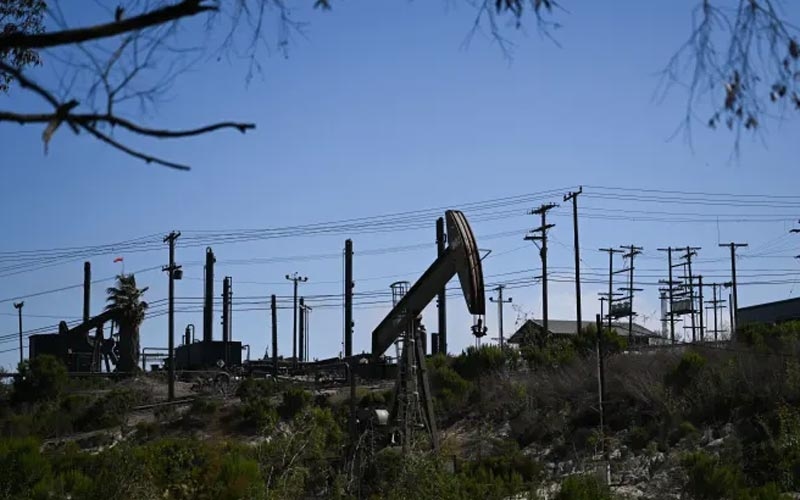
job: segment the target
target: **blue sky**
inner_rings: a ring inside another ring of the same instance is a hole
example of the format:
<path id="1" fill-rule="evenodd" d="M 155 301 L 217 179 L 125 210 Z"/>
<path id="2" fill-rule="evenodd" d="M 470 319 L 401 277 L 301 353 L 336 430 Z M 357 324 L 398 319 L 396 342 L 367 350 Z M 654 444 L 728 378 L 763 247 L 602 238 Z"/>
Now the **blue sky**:
<path id="1" fill-rule="evenodd" d="M 796 194 L 798 120 L 766 123 L 764 140 L 743 139 L 741 158 L 731 162 L 733 139 L 730 133 L 695 127 L 693 148 L 680 138 L 669 140 L 684 113 L 686 96 L 677 90 L 662 100 L 655 99 L 659 71 L 689 33 L 692 2 L 618 2 L 571 2 L 556 35 L 560 48 L 539 36 L 534 28 L 512 35 L 517 45 L 510 63 L 490 40 L 479 37 L 462 47 L 475 12 L 463 2 L 335 2 L 332 12 L 301 10 L 297 18 L 309 21 L 305 37 L 294 38 L 287 59 L 277 54 L 262 57 L 263 75 L 245 84 L 246 63 L 211 58 L 178 80 L 167 101 L 143 119 L 154 125 L 180 127 L 226 119 L 257 122 L 257 129 L 243 136 L 232 131 L 174 142 L 131 140 L 131 144 L 194 166 L 189 174 L 146 165 L 85 137 L 60 129 L 44 155 L 40 127 L 0 124 L 4 179 L 0 195 L 4 215 L 0 252 L 109 243 L 176 229 L 185 231 L 288 226 L 444 206 L 585 185 L 587 210 L 620 210 L 627 220 L 581 219 L 581 236 L 586 270 L 606 271 L 608 259 L 595 249 L 634 243 L 646 249 L 640 264 L 648 275 L 666 267 L 665 257 L 654 249 L 669 245 L 701 246 L 699 272 L 719 275 L 730 264 L 717 241 L 748 241 L 753 255 L 770 251 L 769 258 L 741 258 L 740 269 L 775 269 L 792 279 L 794 239 L 787 234 L 800 208 L 714 207 L 591 198 L 595 186 L 788 196 Z M 225 264 L 230 260 L 338 253 L 346 235 L 215 245 L 219 276 L 232 275 L 236 296 L 288 295 L 292 288 L 283 275 L 296 271 L 310 277 L 300 290 L 314 295 L 341 292 L 341 261 L 334 259 L 243 265 Z M 414 280 L 430 263 L 435 252 L 433 217 L 429 229 L 354 236 L 356 291 L 386 289 L 396 279 Z M 539 270 L 538 252 L 523 245 L 524 229 L 539 224 L 522 210 L 506 219 L 474 223 L 479 244 L 495 253 L 484 262 L 486 275 Z M 0 299 L 81 283 L 83 266 L 79 261 L 0 279 Z M 25 299 L 25 330 L 80 316 L 81 292 L 74 290 Z M 342 325 L 340 308 L 321 308 L 312 313 L 311 356 L 326 357 L 338 354 Z M 773 220 L 759 223 L 689 223 L 631 220 L 637 211 L 774 215 Z M 566 271 L 572 264 L 570 207 L 554 209 L 550 266 Z M 252 345 L 254 355 L 263 355 L 269 322 L 267 311 L 234 312 L 234 337 Z M 202 270 L 203 246 L 183 248 L 179 239 L 177 261 L 186 265 L 186 279 L 177 285 L 178 296 L 201 296 Z M 468 328 L 473 321 L 457 296 L 449 301 L 450 350 L 455 352 L 472 343 Z M 740 305 L 796 295 L 793 283 L 778 285 L 744 285 L 740 291 Z M 371 331 L 389 309 L 388 305 L 356 310 L 356 350 L 368 349 Z M 551 284 L 551 318 L 574 317 L 572 285 L 565 280 Z M 127 271 L 166 264 L 167 246 L 156 251 L 124 255 Z M 508 291 L 521 310 L 541 315 L 538 284 Z M 166 275 L 154 270 L 137 276 L 151 301 L 166 298 Z M 142 346 L 165 345 L 166 316 L 144 322 Z M 45 110 L 43 104 L 17 90 L 0 98 L 1 108 Z M 659 306 L 655 287 L 648 287 L 637 300 L 640 314 L 652 316 Z M 15 333 L 17 322 L 10 302 L 0 303 L 0 334 Z M 91 259 L 95 278 L 112 277 L 119 269 L 110 256 Z M 361 257 L 359 251 L 429 242 L 431 248 Z M 595 294 L 605 286 L 588 282 L 584 287 L 584 317 L 599 311 Z M 290 349 L 291 311 L 280 311 L 281 351 Z M 177 332 L 187 323 L 202 324 L 200 312 L 176 315 Z M 99 312 L 105 283 L 93 288 L 93 312 Z M 187 37 L 201 34 L 202 20 L 186 23 Z M 0 365 L 11 369 L 18 353 L 0 353 Z M 481 236 L 514 230 L 520 233 L 481 242 Z M 34 74 L 42 81 L 53 81 L 47 64 Z M 425 314 L 428 331 L 436 330 L 434 310 Z M 515 313 L 509 306 L 505 327 L 511 331 Z M 490 330 L 496 326 L 495 309 L 486 317 Z M 791 7 L 789 18 L 800 18 L 800 9 Z M 17 347 L 13 342 L 0 345 L 0 351 Z M 547 200 L 560 203 L 561 192 Z"/>

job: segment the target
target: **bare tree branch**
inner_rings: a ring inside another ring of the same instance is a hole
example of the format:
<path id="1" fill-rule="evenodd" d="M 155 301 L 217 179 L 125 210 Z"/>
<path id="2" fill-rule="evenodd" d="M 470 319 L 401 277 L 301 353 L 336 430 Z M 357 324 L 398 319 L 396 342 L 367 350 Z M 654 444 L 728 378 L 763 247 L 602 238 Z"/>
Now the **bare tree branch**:
<path id="1" fill-rule="evenodd" d="M 251 123 L 227 122 L 216 123 L 193 129 L 181 130 L 155 129 L 144 127 L 120 117 L 106 114 L 67 114 L 61 117 L 54 113 L 24 114 L 4 111 L 0 111 L 0 121 L 9 121 L 21 124 L 34 123 L 47 123 L 55 119 L 61 118 L 65 121 L 81 125 L 92 125 L 98 123 L 105 123 L 115 126 L 120 126 L 132 132 L 142 135 L 158 138 L 182 138 L 205 134 L 222 129 L 231 128 L 235 129 L 242 133 L 255 128 L 255 124 Z"/>
<path id="2" fill-rule="evenodd" d="M 82 28 L 37 34 L 29 34 L 17 32 L 0 36 L 0 50 L 19 49 L 38 49 L 83 42 L 111 37 L 121 34 L 164 24 L 172 21 L 210 11 L 217 11 L 219 7 L 204 4 L 204 0 L 184 0 L 179 3 L 154 10 L 141 15 L 104 24 Z"/>

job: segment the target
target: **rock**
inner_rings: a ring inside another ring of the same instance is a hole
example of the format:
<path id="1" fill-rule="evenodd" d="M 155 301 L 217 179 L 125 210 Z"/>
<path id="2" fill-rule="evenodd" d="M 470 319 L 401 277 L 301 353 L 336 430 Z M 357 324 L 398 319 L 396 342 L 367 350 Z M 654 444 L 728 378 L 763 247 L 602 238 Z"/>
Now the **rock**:
<path id="1" fill-rule="evenodd" d="M 721 447 L 724 443 L 726 438 L 722 437 L 709 442 L 706 445 L 707 448 L 714 449 Z"/>

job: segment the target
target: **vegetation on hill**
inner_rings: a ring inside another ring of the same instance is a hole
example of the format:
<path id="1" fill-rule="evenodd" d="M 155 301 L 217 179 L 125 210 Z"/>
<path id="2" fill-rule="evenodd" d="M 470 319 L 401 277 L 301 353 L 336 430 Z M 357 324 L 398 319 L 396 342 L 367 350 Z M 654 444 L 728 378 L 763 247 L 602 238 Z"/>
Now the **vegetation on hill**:
<path id="1" fill-rule="evenodd" d="M 627 462 L 646 459 L 648 465 L 639 483 L 655 482 L 660 471 L 668 470 L 672 487 L 689 499 L 777 499 L 800 488 L 800 344 L 800 323 L 771 328 L 753 327 L 741 332 L 739 343 L 608 355 L 604 434 L 599 427 L 595 352 L 586 338 L 537 347 L 536 355 L 490 346 L 468 349 L 458 356 L 429 358 L 430 377 L 442 436 L 442 451 L 436 455 L 420 444 L 405 458 L 397 447 L 385 446 L 378 433 L 363 433 L 355 449 L 347 438 L 347 401 L 268 379 L 242 380 L 232 401 L 200 396 L 182 410 L 158 408 L 147 420 L 131 409 L 153 399 L 134 379 L 120 382 L 70 379 L 57 360 L 43 356 L 20 366 L 21 377 L 0 393 L 0 498 L 231 498 L 274 499 L 309 498 L 506 498 L 517 495 L 539 498 L 602 499 L 625 493 L 618 487 L 606 487 L 595 472 L 605 446 L 615 482 L 633 485 Z M 392 392 L 359 390 L 359 408 L 391 407 Z"/>

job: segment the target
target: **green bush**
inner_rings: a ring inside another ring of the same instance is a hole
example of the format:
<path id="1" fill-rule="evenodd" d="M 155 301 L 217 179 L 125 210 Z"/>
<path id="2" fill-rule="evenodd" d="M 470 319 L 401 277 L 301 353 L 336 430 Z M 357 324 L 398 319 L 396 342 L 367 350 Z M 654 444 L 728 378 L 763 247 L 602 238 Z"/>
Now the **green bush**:
<path id="1" fill-rule="evenodd" d="M 204 398 L 200 397 L 193 400 L 190 406 L 189 413 L 200 416 L 210 416 L 215 414 L 219 409 L 221 405 L 219 400 Z"/>
<path id="2" fill-rule="evenodd" d="M 572 475 L 563 480 L 560 485 L 559 493 L 555 496 L 555 500 L 611 500 L 613 497 L 608 486 L 604 484 L 599 478 L 591 475 Z"/>
<path id="3" fill-rule="evenodd" d="M 141 392 L 127 388 L 116 388 L 95 401 L 92 405 L 76 423 L 76 428 L 82 431 L 87 431 L 108 428 L 122 425 L 126 422 L 127 416 L 131 409 L 144 401 L 145 396 Z"/>
<path id="4" fill-rule="evenodd" d="M 458 356 L 453 359 L 452 367 L 464 380 L 473 381 L 479 377 L 488 375 L 504 368 L 506 364 L 506 355 L 502 349 L 498 346 L 492 345 L 484 345 L 480 347 L 470 346 Z"/>
<path id="5" fill-rule="evenodd" d="M 434 398 L 437 414 L 445 420 L 462 412 L 466 406 L 474 386 L 462 377 L 447 363 L 447 359 L 442 355 L 433 356 L 429 367 L 429 378 L 432 394 Z"/>
<path id="6" fill-rule="evenodd" d="M 278 420 L 278 413 L 276 409 L 269 399 L 265 398 L 253 398 L 248 400 L 241 405 L 239 410 L 241 419 L 241 424 L 245 427 L 254 429 L 260 432 L 264 431 L 274 426 Z"/>
<path id="7" fill-rule="evenodd" d="M 741 471 L 730 465 L 721 463 L 719 459 L 705 452 L 701 451 L 689 454 L 683 458 L 682 463 L 687 473 L 688 479 L 685 490 L 698 500 L 712 500 L 732 497 L 733 493 L 742 489 L 744 481 Z"/>
<path id="8" fill-rule="evenodd" d="M 283 393 L 281 405 L 278 408 L 278 412 L 284 419 L 290 419 L 305 409 L 311 401 L 311 394 L 303 389 L 299 388 L 290 388 Z"/>
<path id="9" fill-rule="evenodd" d="M 271 379 L 255 378 L 245 378 L 237 388 L 236 395 L 243 401 L 254 398 L 270 398 L 278 394 L 279 386 L 277 382 Z"/>
<path id="10" fill-rule="evenodd" d="M 21 362 L 18 367 L 19 376 L 15 378 L 13 386 L 13 398 L 17 401 L 31 402 L 42 401 L 51 401 L 57 399 L 63 392 L 68 383 L 68 375 L 66 367 L 60 360 L 53 356 L 47 355 L 39 355 L 32 359 Z"/>
<path id="11" fill-rule="evenodd" d="M 32 438 L 10 438 L 0 440 L 0 487 L 5 491 L 0 491 L 0 494 L 7 495 L 7 498 L 24 498 L 24 495 L 32 493 L 40 483 L 49 483 L 52 479 L 52 474 L 49 462 L 41 454 L 39 450 L 40 443 Z"/>
<path id="12" fill-rule="evenodd" d="M 665 377 L 665 385 L 679 392 L 683 391 L 689 387 L 698 376 L 706 364 L 706 359 L 696 351 L 690 350 L 684 353 L 679 362 Z"/>

